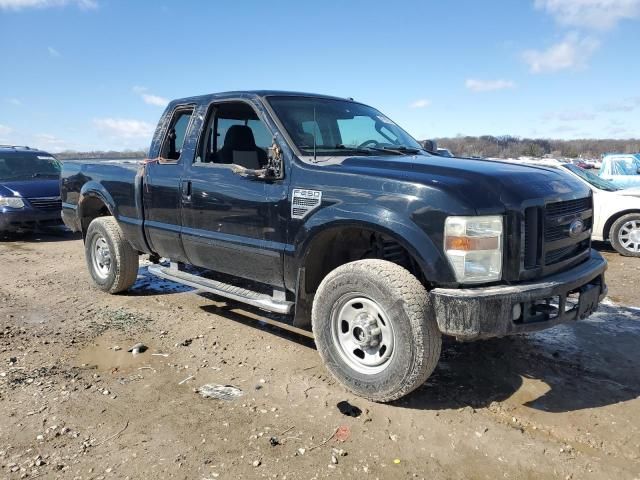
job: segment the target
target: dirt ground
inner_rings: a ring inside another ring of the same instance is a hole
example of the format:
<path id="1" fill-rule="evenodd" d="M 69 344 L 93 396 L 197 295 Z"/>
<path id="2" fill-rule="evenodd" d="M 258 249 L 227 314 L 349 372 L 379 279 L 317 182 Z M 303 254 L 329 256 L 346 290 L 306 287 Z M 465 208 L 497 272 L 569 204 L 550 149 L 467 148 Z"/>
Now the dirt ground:
<path id="1" fill-rule="evenodd" d="M 293 479 L 348 478 L 377 479 L 640 479 L 640 314 L 640 259 L 619 257 L 605 245 L 598 245 L 610 262 L 608 277 L 610 300 L 589 320 L 530 335 L 466 344 L 447 342 L 438 369 L 425 385 L 406 398 L 389 405 L 371 403 L 348 393 L 327 374 L 309 337 L 275 327 L 259 312 L 150 277 L 143 262 L 136 285 L 128 294 L 111 296 L 92 288 L 85 265 L 82 240 L 68 233 L 30 235 L 0 241 L 0 478 L 118 479 L 123 478 L 245 479 L 262 478 Z M 209 383 L 238 386 L 244 395 L 230 400 L 203 398 L 194 390 Z M 358 417 L 344 416 L 335 405 L 344 399 L 363 411 Z M 149 349 L 135 357 L 126 351 L 140 341 Z"/>

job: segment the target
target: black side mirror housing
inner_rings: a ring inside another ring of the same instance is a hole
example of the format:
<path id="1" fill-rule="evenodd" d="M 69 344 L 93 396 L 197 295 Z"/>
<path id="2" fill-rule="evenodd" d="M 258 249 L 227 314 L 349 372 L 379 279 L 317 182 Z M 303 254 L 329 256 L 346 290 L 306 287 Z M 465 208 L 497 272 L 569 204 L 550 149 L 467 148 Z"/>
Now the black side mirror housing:
<path id="1" fill-rule="evenodd" d="M 283 157 L 282 151 L 279 146 L 274 136 L 272 146 L 268 150 L 268 160 L 265 174 L 269 178 L 276 179 L 280 179 L 284 178 Z"/>
<path id="2" fill-rule="evenodd" d="M 437 142 L 434 140 L 423 140 L 425 141 L 421 142 L 423 147 L 426 151 L 430 153 L 435 154 L 437 153 Z"/>

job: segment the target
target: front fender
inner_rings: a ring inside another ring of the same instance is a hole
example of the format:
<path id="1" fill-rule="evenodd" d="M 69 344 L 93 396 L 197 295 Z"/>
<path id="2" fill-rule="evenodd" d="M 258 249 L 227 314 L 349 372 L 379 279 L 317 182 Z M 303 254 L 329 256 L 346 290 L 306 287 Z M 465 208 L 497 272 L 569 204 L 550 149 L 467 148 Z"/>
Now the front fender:
<path id="1" fill-rule="evenodd" d="M 338 229 L 350 227 L 358 227 L 378 232 L 392 238 L 408 251 L 420 267 L 427 281 L 440 284 L 448 284 L 455 283 L 455 278 L 447 260 L 425 232 L 407 216 L 379 205 L 373 204 L 350 205 L 348 211 L 343 210 L 344 205 L 337 204 L 322 209 L 311 216 L 298 231 L 294 241 L 295 263 L 299 266 L 304 265 L 312 244 L 319 234 L 330 229 Z"/>

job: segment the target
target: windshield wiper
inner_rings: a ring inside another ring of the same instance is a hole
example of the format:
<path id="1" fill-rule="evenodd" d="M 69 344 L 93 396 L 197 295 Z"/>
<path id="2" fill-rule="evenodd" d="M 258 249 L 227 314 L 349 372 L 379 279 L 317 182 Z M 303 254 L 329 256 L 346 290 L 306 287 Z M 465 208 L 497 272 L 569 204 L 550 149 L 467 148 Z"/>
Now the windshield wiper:
<path id="1" fill-rule="evenodd" d="M 373 149 L 366 147 L 367 148 L 353 147 L 347 146 L 343 144 L 337 144 L 334 148 L 336 149 L 353 151 L 358 153 L 362 153 L 371 154 Z"/>
<path id="2" fill-rule="evenodd" d="M 388 147 L 366 147 L 368 149 L 380 152 L 384 152 L 393 154 L 410 155 L 415 154 L 420 152 L 420 150 L 415 148 L 403 146 L 398 146 Z"/>
<path id="3" fill-rule="evenodd" d="M 36 172 L 32 174 L 33 179 L 34 178 L 38 177 L 53 176 L 58 177 L 59 175 L 60 174 L 49 172 Z"/>

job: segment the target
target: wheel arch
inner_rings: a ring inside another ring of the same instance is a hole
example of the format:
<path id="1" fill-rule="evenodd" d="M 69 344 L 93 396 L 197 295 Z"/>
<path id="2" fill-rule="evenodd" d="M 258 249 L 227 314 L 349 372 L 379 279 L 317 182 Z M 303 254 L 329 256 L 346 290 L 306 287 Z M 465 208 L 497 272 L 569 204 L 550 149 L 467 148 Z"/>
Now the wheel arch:
<path id="1" fill-rule="evenodd" d="M 610 233 L 612 225 L 620 218 L 628 214 L 640 214 L 640 209 L 636 208 L 633 208 L 618 212 L 617 212 L 606 220 L 603 230 L 603 240 L 610 240 Z"/>
<path id="2" fill-rule="evenodd" d="M 81 189 L 78 205 L 77 213 L 83 236 L 85 236 L 89 225 L 94 219 L 103 216 L 116 216 L 116 212 L 115 203 L 109 193 L 99 183 L 88 183 Z"/>
<path id="3" fill-rule="evenodd" d="M 455 281 L 449 266 L 428 235 L 417 224 L 402 219 L 390 210 L 373 214 L 367 212 L 366 219 L 351 212 L 349 220 L 341 219 L 327 211 L 326 218 L 314 218 L 314 222 L 308 222 L 301 231 L 295 244 L 296 260 L 293 264 L 298 271 L 292 273 L 296 277 L 296 326 L 305 327 L 310 326 L 310 312 L 316 290 L 327 274 L 336 268 L 349 262 L 366 258 L 385 259 L 405 267 L 429 290 L 432 283 L 443 279 Z M 370 251 L 374 242 L 385 250 Z M 389 253 L 388 258 L 380 253 Z"/>

